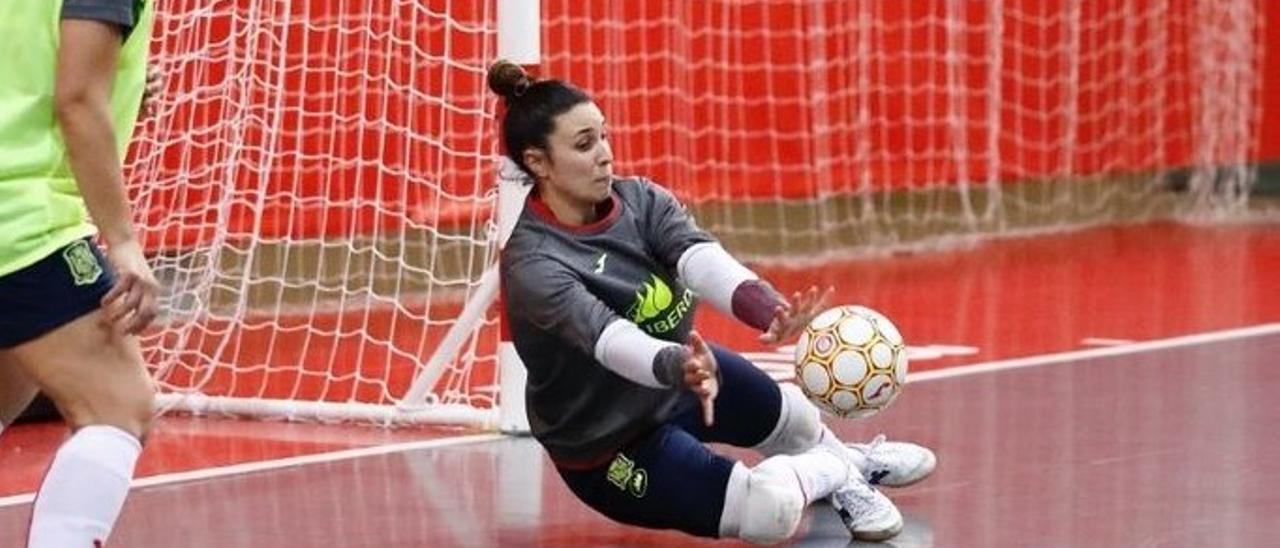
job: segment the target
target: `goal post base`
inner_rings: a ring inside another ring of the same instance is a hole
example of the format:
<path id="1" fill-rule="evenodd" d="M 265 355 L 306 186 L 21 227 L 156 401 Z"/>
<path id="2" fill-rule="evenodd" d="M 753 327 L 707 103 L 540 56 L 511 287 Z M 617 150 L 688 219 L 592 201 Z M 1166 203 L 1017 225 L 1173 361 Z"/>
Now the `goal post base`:
<path id="1" fill-rule="evenodd" d="M 458 404 L 445 404 L 414 406 L 381 405 L 355 402 L 330 402 L 209 396 L 197 393 L 189 394 L 166 393 L 157 395 L 157 407 L 167 412 L 186 412 L 195 415 L 217 415 L 313 422 L 351 422 L 390 426 L 429 424 L 465 426 L 492 431 L 498 427 L 498 408 L 479 408 Z"/>

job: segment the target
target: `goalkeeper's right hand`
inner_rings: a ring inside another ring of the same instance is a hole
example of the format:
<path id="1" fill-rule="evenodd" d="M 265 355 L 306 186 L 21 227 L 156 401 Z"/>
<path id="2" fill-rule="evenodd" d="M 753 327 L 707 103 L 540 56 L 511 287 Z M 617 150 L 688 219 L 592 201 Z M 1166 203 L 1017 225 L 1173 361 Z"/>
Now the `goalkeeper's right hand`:
<path id="1" fill-rule="evenodd" d="M 684 365 L 684 380 L 689 389 L 699 396 L 702 404 L 704 422 L 706 426 L 712 426 L 714 419 L 714 401 L 718 393 L 719 385 L 719 375 L 717 362 L 710 348 L 697 332 L 693 330 L 689 337 L 690 342 L 687 346 L 690 354 Z"/>

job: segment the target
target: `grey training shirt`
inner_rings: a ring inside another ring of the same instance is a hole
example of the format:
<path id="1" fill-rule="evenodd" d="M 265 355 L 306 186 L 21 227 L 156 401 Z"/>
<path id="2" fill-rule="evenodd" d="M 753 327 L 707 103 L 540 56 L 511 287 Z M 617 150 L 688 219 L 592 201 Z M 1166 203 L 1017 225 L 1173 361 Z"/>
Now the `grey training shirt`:
<path id="1" fill-rule="evenodd" d="M 502 254 L 501 269 L 506 311 L 514 345 L 528 372 L 527 409 L 532 432 L 559 465 L 573 467 L 600 464 L 624 444 L 668 419 L 683 388 L 654 389 L 632 382 L 609 370 L 594 358 L 595 343 L 606 326 L 621 317 L 630 320 L 653 337 L 684 344 L 691 329 L 697 299 L 677 279 L 677 262 L 683 252 L 694 244 L 714 240 L 695 225 L 683 206 L 666 190 L 643 178 L 614 179 L 612 209 L 598 222 L 584 226 L 560 225 L 546 206 L 531 196 Z"/>

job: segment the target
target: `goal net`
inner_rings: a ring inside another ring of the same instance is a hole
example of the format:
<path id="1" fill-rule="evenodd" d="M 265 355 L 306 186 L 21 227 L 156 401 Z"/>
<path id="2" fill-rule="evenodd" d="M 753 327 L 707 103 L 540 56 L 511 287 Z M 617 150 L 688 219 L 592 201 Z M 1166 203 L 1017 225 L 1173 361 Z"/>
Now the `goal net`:
<path id="1" fill-rule="evenodd" d="M 1163 217 L 1224 218 L 1245 213 L 1258 118 L 1260 24 L 1254 0 L 907 2 L 668 0 L 613 2 L 546 0 L 541 3 L 542 74 L 569 79 L 590 92 L 609 118 L 619 173 L 645 175 L 669 187 L 695 209 L 700 222 L 742 257 L 755 261 L 823 260 L 864 253 L 943 246 L 976 238 Z M 158 116 L 141 124 L 126 170 L 147 249 L 167 291 L 163 319 L 143 340 L 168 404 L 194 410 L 387 423 L 421 421 L 493 425 L 496 415 L 498 324 L 492 301 L 499 177 L 494 97 L 484 86 L 485 69 L 498 53 L 495 3 L 451 0 L 353 1 L 174 0 L 160 4 L 154 59 L 167 78 Z"/>
<path id="2" fill-rule="evenodd" d="M 1192 0 L 852 2 L 840 1 L 684 2 L 649 0 L 608 5 L 560 0 L 546 3 L 545 66 L 548 74 L 565 75 L 592 91 L 613 125 L 615 155 L 623 171 L 649 174 L 698 206 L 699 220 L 741 253 L 763 261 L 783 254 L 825 260 L 833 255 L 943 245 L 973 236 L 1053 230 L 1090 223 L 1137 220 L 1174 215 L 1232 216 L 1244 207 L 1258 114 L 1260 29 L 1253 0 Z"/>

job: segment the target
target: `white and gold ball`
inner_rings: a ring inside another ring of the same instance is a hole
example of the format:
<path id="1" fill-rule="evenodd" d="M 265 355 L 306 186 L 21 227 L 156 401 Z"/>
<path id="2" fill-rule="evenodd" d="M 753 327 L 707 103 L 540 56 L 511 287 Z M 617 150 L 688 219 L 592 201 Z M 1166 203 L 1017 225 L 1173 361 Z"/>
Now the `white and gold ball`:
<path id="1" fill-rule="evenodd" d="M 859 418 L 874 415 L 889 405 L 900 393 L 908 371 L 905 342 L 898 329 L 883 315 L 866 307 L 846 305 L 829 309 L 816 317 L 800 337 L 795 350 L 796 381 L 808 397 L 822 410 L 842 418 Z"/>

